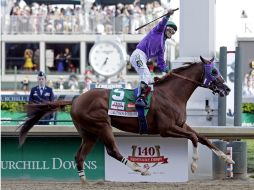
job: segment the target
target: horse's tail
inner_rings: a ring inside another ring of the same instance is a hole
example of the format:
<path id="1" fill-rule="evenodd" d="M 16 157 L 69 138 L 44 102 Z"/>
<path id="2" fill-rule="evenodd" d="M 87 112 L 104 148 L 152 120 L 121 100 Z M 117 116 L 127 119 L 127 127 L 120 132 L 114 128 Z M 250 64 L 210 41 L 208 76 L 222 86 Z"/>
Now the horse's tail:
<path id="1" fill-rule="evenodd" d="M 25 141 L 28 132 L 43 116 L 51 114 L 56 111 L 63 108 L 68 105 L 72 105 L 72 101 L 54 101 L 52 102 L 47 102 L 39 104 L 29 104 L 25 106 L 25 108 L 27 112 L 27 118 L 25 122 L 18 127 L 19 129 L 20 127 L 19 136 L 19 145 L 22 146 Z"/>

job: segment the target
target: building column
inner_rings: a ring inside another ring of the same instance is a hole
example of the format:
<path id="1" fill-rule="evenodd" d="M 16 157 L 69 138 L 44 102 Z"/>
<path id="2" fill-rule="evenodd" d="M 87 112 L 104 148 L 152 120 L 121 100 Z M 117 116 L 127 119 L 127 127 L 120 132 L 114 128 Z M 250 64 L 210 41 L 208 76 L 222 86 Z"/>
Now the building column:
<path id="1" fill-rule="evenodd" d="M 1 46 L 0 50 L 1 54 L 1 63 L 2 61 L 1 68 L 1 76 L 4 76 L 5 74 L 6 63 L 6 59 L 5 44 L 6 46 L 5 42 L 1 41 L 0 48 Z"/>
<path id="2" fill-rule="evenodd" d="M 44 41 L 40 41 L 40 66 L 39 70 L 45 72 L 46 70 L 46 57 L 45 46 L 45 42 Z"/>
<path id="3" fill-rule="evenodd" d="M 179 47 L 179 56 L 176 60 L 172 61 L 172 68 L 181 67 L 184 62 L 199 62 L 200 60 L 199 55 L 207 59 L 215 56 L 216 49 L 215 48 L 215 14 L 216 0 L 180 0 L 180 23 L 179 30 L 180 34 Z M 214 96 L 211 91 L 203 88 L 197 88 L 192 95 L 190 99 L 187 104 L 187 122 L 191 125 L 218 125 L 218 96 Z M 210 114 L 212 115 L 210 119 Z"/>
<path id="4" fill-rule="evenodd" d="M 201 55 L 206 58 L 210 58 L 215 55 L 215 12 L 216 0 L 180 0 L 180 26 L 179 33 L 180 31 L 179 52 L 179 58 L 175 61 L 178 62 L 195 61 L 199 60 L 199 56 Z"/>
<path id="5" fill-rule="evenodd" d="M 88 65 L 85 63 L 88 63 L 88 60 L 86 60 L 86 53 L 87 49 L 86 48 L 86 43 L 85 41 L 81 41 L 80 46 L 80 75 L 83 77 L 84 74 L 86 69 L 86 65 Z"/>

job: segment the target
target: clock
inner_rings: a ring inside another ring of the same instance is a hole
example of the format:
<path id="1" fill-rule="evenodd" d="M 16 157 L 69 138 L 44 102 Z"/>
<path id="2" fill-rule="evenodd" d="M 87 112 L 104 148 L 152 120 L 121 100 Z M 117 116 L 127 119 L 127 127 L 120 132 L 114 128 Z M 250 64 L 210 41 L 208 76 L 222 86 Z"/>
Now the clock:
<path id="1" fill-rule="evenodd" d="M 91 65 L 97 74 L 107 77 L 113 76 L 120 72 L 124 67 L 126 63 L 125 59 L 125 55 L 123 49 L 119 43 L 112 41 L 97 41 L 91 49 L 89 53 L 89 57 L 90 65 Z"/>

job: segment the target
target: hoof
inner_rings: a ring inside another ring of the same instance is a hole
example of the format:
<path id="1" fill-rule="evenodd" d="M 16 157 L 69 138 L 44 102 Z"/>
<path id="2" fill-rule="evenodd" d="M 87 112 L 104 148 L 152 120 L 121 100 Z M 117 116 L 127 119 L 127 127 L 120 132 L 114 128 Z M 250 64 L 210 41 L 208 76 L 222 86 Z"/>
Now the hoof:
<path id="1" fill-rule="evenodd" d="M 142 168 L 140 167 L 135 167 L 134 166 L 133 171 L 142 173 Z"/>
<path id="2" fill-rule="evenodd" d="M 97 181 L 93 184 L 100 185 L 104 185 L 105 183 L 105 181 L 101 180 Z"/>
<path id="3" fill-rule="evenodd" d="M 193 156 L 192 158 L 194 161 L 199 160 L 199 156 Z"/>
<path id="4" fill-rule="evenodd" d="M 235 164 L 235 163 L 231 158 L 227 158 L 226 161 L 226 162 L 231 164 Z"/>
<path id="5" fill-rule="evenodd" d="M 198 167 L 196 163 L 192 163 L 191 166 L 191 170 L 193 174 L 197 169 L 197 167 Z"/>
<path id="6" fill-rule="evenodd" d="M 222 155 L 223 160 L 227 163 L 231 164 L 235 164 L 235 163 L 230 157 L 226 155 Z"/>
<path id="7" fill-rule="evenodd" d="M 148 176 L 152 174 L 147 170 L 146 170 L 142 172 L 141 173 L 142 176 Z"/>
<path id="8" fill-rule="evenodd" d="M 140 165 L 139 167 L 139 165 L 135 163 L 135 165 L 134 163 L 132 170 L 133 168 L 133 171 L 142 173 L 142 169 Z"/>
<path id="9" fill-rule="evenodd" d="M 85 177 L 83 176 L 84 177 L 80 177 L 80 182 L 83 184 L 88 184 L 88 183 Z"/>

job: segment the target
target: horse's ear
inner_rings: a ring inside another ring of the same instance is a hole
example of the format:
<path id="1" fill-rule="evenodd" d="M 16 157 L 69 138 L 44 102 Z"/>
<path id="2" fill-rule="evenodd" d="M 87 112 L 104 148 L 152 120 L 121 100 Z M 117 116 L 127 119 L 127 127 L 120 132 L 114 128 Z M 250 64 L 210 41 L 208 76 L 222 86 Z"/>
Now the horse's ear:
<path id="1" fill-rule="evenodd" d="M 202 56 L 200 56 L 200 60 L 204 63 L 206 63 L 206 62 Z"/>
<path id="2" fill-rule="evenodd" d="M 213 63 L 215 58 L 214 56 L 210 61 L 210 63 Z"/>

